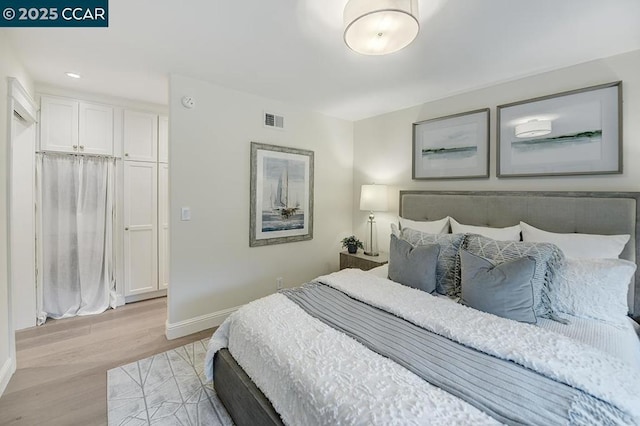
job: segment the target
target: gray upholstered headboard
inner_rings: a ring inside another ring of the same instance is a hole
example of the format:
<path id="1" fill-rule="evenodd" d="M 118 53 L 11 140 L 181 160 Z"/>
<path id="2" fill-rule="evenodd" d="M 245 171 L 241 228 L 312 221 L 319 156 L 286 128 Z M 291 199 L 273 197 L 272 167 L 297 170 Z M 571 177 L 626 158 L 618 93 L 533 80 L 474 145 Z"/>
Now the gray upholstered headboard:
<path id="1" fill-rule="evenodd" d="M 628 234 L 632 236 L 620 257 L 634 262 L 640 266 L 640 245 L 637 233 L 640 213 L 637 207 L 640 193 L 630 192 L 512 192 L 478 191 L 400 191 L 400 216 L 415 220 L 436 220 L 450 215 L 463 224 L 496 227 L 511 226 L 523 221 L 547 231 L 564 233 L 621 234 Z M 640 312 L 640 271 L 636 271 L 635 281 L 631 283 L 629 294 L 629 310 L 637 316 Z"/>

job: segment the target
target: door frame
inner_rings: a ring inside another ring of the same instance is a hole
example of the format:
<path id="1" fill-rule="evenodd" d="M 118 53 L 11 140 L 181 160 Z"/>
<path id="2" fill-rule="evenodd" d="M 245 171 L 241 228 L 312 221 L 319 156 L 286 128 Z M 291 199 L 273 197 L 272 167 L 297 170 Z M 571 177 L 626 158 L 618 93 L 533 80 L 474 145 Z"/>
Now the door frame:
<path id="1" fill-rule="evenodd" d="M 11 359 L 11 363 L 10 370 L 6 376 L 0 377 L 0 395 L 2 394 L 15 370 L 16 366 L 15 327 L 13 316 L 13 294 L 11 246 L 11 222 L 12 224 L 11 213 L 12 209 L 11 196 L 13 192 L 13 178 L 12 149 L 14 141 L 14 113 L 16 113 L 26 121 L 29 125 L 35 125 L 37 121 L 37 105 L 28 93 L 17 79 L 9 76 L 8 81 L 7 135 L 7 198 L 6 202 L 7 208 L 7 217 L 6 230 L 8 238 L 6 242 L 7 258 L 7 295 L 9 335 L 9 351 Z M 34 147 L 37 140 L 37 130 L 34 134 Z"/>

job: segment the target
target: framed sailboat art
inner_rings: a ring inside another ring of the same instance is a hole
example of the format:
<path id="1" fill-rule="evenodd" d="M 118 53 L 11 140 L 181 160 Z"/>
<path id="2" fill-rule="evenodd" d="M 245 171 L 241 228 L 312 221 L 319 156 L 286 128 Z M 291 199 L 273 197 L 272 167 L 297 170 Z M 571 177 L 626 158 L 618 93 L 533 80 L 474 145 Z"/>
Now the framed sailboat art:
<path id="1" fill-rule="evenodd" d="M 313 191 L 314 157 L 313 151 L 252 142 L 251 146 L 250 221 L 250 246 L 252 247 L 308 240 L 313 239 Z"/>

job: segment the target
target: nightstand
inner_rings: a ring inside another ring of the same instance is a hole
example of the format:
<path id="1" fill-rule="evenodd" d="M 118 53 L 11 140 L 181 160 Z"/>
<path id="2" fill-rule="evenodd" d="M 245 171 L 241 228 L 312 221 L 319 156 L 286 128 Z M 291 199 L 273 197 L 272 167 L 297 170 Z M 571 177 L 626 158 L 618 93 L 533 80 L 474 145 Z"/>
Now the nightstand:
<path id="1" fill-rule="evenodd" d="M 351 254 L 346 251 L 340 252 L 340 270 L 347 268 L 357 268 L 366 271 L 385 264 L 388 263 L 388 253 L 381 253 L 377 256 L 370 256 L 366 255 L 360 251 L 354 254 Z"/>

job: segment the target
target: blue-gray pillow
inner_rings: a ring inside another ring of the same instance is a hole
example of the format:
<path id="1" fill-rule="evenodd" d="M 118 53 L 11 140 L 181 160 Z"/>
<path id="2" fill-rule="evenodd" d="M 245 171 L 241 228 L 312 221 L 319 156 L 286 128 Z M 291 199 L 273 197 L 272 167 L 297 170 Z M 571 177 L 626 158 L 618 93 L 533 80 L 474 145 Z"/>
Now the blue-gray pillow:
<path id="1" fill-rule="evenodd" d="M 467 234 L 462 248 L 474 254 L 490 260 L 495 263 L 505 262 L 527 256 L 535 258 L 536 264 L 534 275 L 532 282 L 534 295 L 534 310 L 537 317 L 544 317 L 557 318 L 552 311 L 549 296 L 549 290 L 564 264 L 565 258 L 561 250 L 555 245 L 548 243 L 520 242 L 512 241 L 498 241 L 478 235 Z"/>
<path id="2" fill-rule="evenodd" d="M 534 310 L 534 295 L 532 283 L 535 271 L 536 263 L 535 259 L 528 256 L 497 264 L 463 249 L 460 251 L 462 303 L 475 309 L 520 322 L 536 324 L 537 320 Z"/>
<path id="3" fill-rule="evenodd" d="M 394 235 L 391 235 L 389 258 L 388 275 L 391 280 L 407 286 L 431 293 L 436 290 L 436 267 L 438 256 L 441 248 L 437 245 L 426 245 L 415 247 L 407 241 L 398 238 Z"/>
<path id="4" fill-rule="evenodd" d="M 440 294 L 451 296 L 459 296 L 460 283 L 459 268 L 459 256 L 458 252 L 465 236 L 464 234 L 430 234 L 422 232 L 409 228 L 403 228 L 401 232 L 401 238 L 416 246 L 436 244 L 440 246 L 440 250 L 436 267 L 436 291 Z"/>

